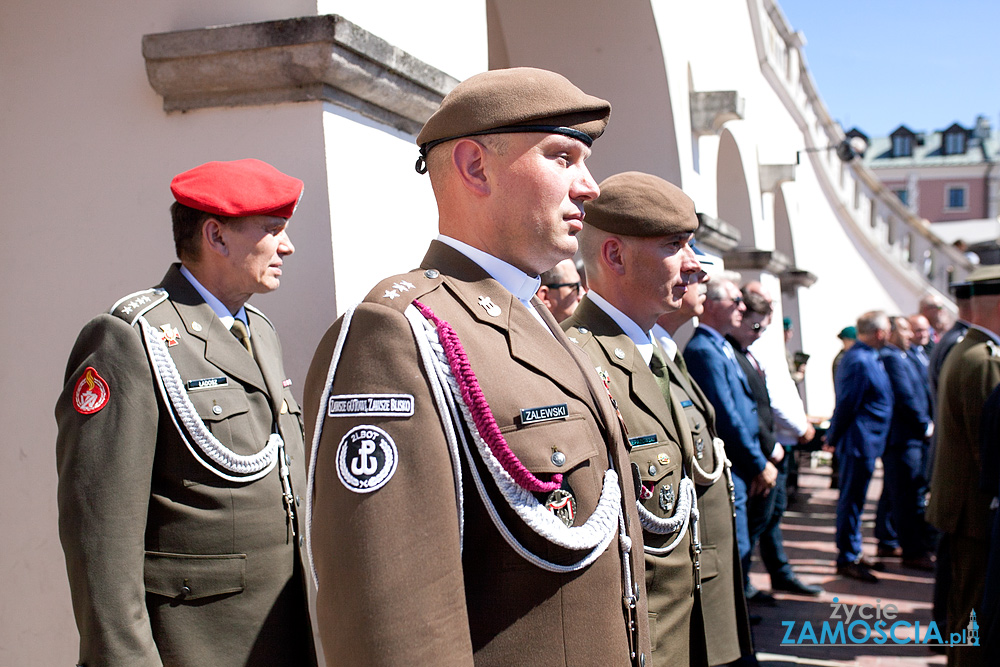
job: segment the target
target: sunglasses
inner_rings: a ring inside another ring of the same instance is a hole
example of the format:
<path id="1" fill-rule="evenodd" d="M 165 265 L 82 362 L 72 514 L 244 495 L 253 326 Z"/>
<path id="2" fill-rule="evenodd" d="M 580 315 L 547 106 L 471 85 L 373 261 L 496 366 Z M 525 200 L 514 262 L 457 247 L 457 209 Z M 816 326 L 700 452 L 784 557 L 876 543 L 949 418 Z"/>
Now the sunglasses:
<path id="1" fill-rule="evenodd" d="M 578 295 L 582 287 L 582 282 L 572 282 L 570 283 L 562 283 L 546 284 L 545 286 L 551 289 L 564 287 L 568 287 L 572 288 L 575 293 Z"/>

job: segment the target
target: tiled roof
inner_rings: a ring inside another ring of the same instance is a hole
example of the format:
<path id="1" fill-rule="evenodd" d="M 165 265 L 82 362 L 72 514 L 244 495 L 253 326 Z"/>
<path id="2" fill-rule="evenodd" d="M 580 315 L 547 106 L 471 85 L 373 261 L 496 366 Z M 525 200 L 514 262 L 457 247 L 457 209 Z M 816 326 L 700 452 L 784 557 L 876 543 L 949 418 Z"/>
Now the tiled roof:
<path id="1" fill-rule="evenodd" d="M 966 152 L 962 154 L 943 155 L 942 150 L 944 135 L 942 130 L 923 134 L 917 133 L 912 143 L 912 155 L 908 157 L 892 157 L 892 137 L 870 137 L 868 149 L 863 158 L 863 162 L 872 169 L 903 167 L 965 166 L 983 164 L 1000 160 L 1000 142 L 995 134 L 991 132 L 987 138 L 981 139 L 968 132 L 966 136 Z M 917 141 L 922 135 L 923 141 Z"/>

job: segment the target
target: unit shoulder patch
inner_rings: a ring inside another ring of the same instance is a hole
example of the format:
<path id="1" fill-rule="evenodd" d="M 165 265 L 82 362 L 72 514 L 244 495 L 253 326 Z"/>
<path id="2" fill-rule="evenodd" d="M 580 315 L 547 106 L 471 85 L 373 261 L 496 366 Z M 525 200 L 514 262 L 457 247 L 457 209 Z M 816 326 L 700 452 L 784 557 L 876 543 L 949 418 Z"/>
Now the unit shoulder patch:
<path id="1" fill-rule="evenodd" d="M 344 435 L 337 449 L 336 458 L 337 473 L 340 480 L 347 489 L 356 493 L 370 493 L 386 485 L 395 472 L 398 462 L 398 451 L 394 442 L 387 432 L 377 427 L 369 425 L 361 425 L 353 428 Z"/>
<path id="2" fill-rule="evenodd" d="M 75 385 L 73 395 L 73 406 L 80 414 L 89 415 L 98 412 L 107 405 L 110 397 L 110 388 L 108 384 L 93 367 L 87 367 Z"/>

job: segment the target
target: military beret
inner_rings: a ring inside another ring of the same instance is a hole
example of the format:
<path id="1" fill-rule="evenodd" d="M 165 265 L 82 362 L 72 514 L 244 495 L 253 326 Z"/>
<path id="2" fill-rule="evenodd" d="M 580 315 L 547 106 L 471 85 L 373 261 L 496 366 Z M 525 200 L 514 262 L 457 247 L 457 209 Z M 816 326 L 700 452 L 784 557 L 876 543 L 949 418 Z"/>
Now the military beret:
<path id="1" fill-rule="evenodd" d="M 427 153 L 438 144 L 463 137 L 487 134 L 526 132 L 558 133 L 573 137 L 589 145 L 604 132 L 611 110 L 610 102 L 585 93 L 560 74 L 541 69 L 522 67 L 487 71 L 468 78 L 446 95 L 437 111 L 427 121 L 415 141 L 420 147 L 421 156 L 417 163 L 417 171 L 424 174 Z"/>
<path id="2" fill-rule="evenodd" d="M 244 159 L 232 161 L 215 161 L 206 163 L 175 176 L 171 183 L 171 191 L 179 203 L 194 209 L 221 216 L 236 217 L 267 215 L 288 218 L 293 214 L 304 188 L 303 181 L 285 174 L 269 164 L 255 159 Z"/>
<path id="3" fill-rule="evenodd" d="M 594 200 L 585 202 L 585 223 L 609 233 L 625 236 L 642 237 L 663 236 L 680 233 L 692 233 L 698 228 L 698 219 L 693 201 L 678 187 L 659 177 L 639 172 L 624 172 L 605 179 L 600 185 L 600 196 Z"/>
<path id="4" fill-rule="evenodd" d="M 855 326 L 846 326 L 839 332 L 837 337 L 841 339 L 846 339 L 857 340 L 857 330 Z"/>
<path id="5" fill-rule="evenodd" d="M 980 265 L 967 275 L 966 279 L 966 283 L 969 287 L 971 297 L 979 296 L 992 295 L 1000 294 L 1000 265 Z"/>

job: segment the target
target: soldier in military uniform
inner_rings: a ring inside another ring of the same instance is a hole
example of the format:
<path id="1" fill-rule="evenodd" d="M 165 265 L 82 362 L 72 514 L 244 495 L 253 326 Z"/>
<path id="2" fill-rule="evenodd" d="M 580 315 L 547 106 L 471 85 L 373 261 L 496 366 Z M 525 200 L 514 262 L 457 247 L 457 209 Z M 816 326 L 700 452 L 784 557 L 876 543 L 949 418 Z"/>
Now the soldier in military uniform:
<path id="1" fill-rule="evenodd" d="M 318 589 L 318 629 L 331 666 L 342 656 L 364 665 L 642 665 L 649 655 L 648 619 L 642 579 L 642 543 L 633 482 L 620 424 L 597 374 L 536 297 L 538 275 L 576 252 L 584 204 L 600 193 L 585 163 L 591 144 L 603 131 L 611 111 L 608 102 L 585 94 L 561 75 L 528 67 L 481 73 L 456 86 L 420 131 L 418 171 L 428 170 L 439 208 L 439 233 L 417 270 L 381 281 L 359 306 L 347 310 L 322 339 L 308 374 L 305 397 L 310 459 L 309 543 Z"/>
<path id="2" fill-rule="evenodd" d="M 696 250 L 696 255 L 704 269 L 696 278 L 697 284 L 690 286 L 683 296 L 680 309 L 661 315 L 653 329 L 654 339 L 663 351 L 670 378 L 670 392 L 681 403 L 690 430 L 695 452 L 692 468 L 698 496 L 699 532 L 701 543 L 701 605 L 709 665 L 738 664 L 755 664 L 739 551 L 736 542 L 736 518 L 733 480 L 723 441 L 717 435 L 714 407 L 687 370 L 684 360 L 673 337 L 682 325 L 702 314 L 706 297 L 704 284 L 710 279 L 706 269 L 713 268 L 714 259 Z"/>
<path id="3" fill-rule="evenodd" d="M 972 609 L 981 610 L 990 539 L 990 504 L 993 496 L 979 487 L 979 477 L 982 466 L 980 453 L 981 421 L 985 401 L 1000 382 L 1000 269 L 997 265 L 976 268 L 967 278 L 970 295 L 970 326 L 946 357 L 939 380 L 936 414 L 937 435 L 930 495 L 926 519 L 943 533 L 940 539 L 948 541 L 951 580 L 947 595 L 947 632 L 959 632 L 968 625 Z M 985 665 L 985 655 L 980 647 L 959 646 L 947 648 L 948 665 Z"/>
<path id="4" fill-rule="evenodd" d="M 246 302 L 249 296 L 278 288 L 283 260 L 294 251 L 285 228 L 301 195 L 303 183 L 258 160 L 207 163 L 175 177 L 171 185 L 176 201 L 171 210 L 178 258 L 158 287 L 126 296 L 83 328 L 69 358 L 63 391 L 56 404 L 59 524 L 80 638 L 81 665 L 296 666 L 316 664 L 305 590 L 298 497 L 305 487 L 301 416 L 282 367 L 281 347 L 270 320 Z"/>
<path id="5" fill-rule="evenodd" d="M 601 183 L 601 197 L 584 205 L 587 215 L 581 238 L 581 252 L 587 272 L 589 290 L 573 314 L 561 324 L 569 336 L 588 356 L 615 398 L 629 435 L 630 458 L 641 474 L 640 513 L 644 530 L 646 577 L 654 665 L 707 664 L 705 638 L 701 625 L 699 524 L 690 511 L 697 513 L 697 498 L 691 477 L 694 448 L 683 407 L 669 391 L 670 380 L 662 354 L 649 332 L 662 313 L 677 309 L 692 277 L 701 269 L 688 245 L 698 224 L 693 203 L 679 188 L 656 176 L 638 172 L 625 172 L 610 177 Z"/>

